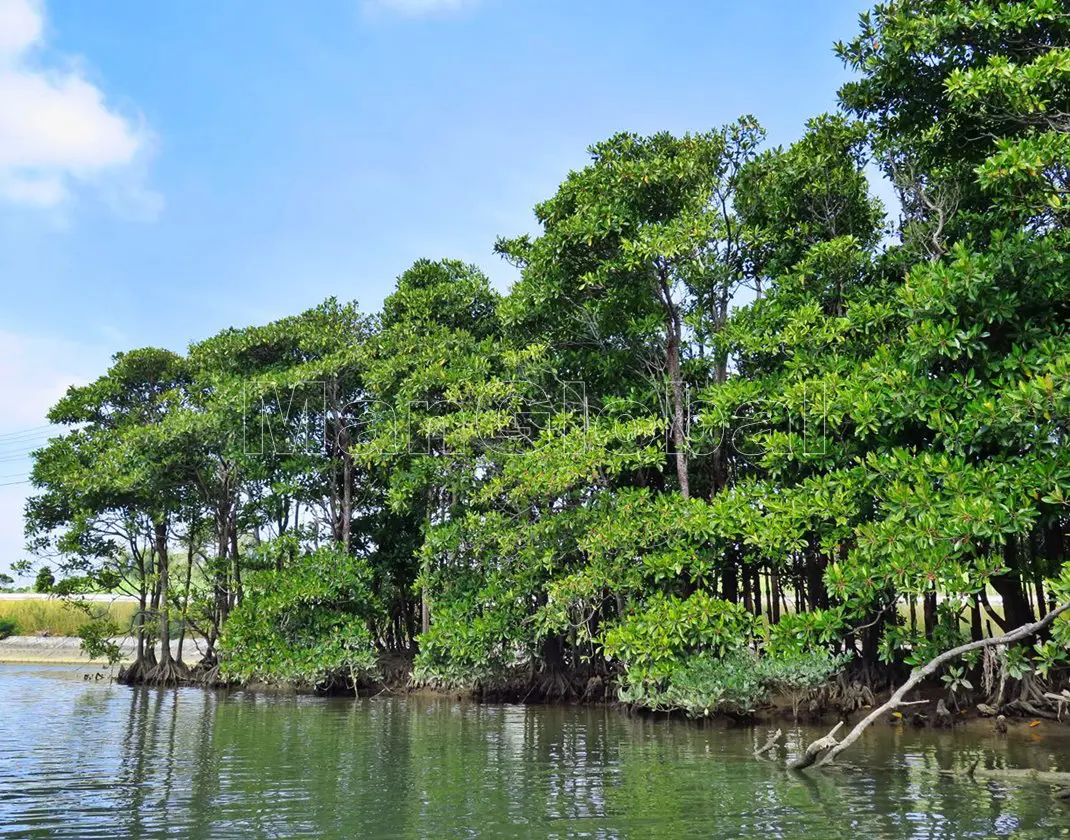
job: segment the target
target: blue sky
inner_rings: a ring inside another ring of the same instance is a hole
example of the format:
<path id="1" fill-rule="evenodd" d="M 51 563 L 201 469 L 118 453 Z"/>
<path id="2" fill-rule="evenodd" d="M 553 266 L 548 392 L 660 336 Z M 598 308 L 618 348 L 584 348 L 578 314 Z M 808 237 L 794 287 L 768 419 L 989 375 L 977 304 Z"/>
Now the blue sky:
<path id="1" fill-rule="evenodd" d="M 585 147 L 618 131 L 705 130 L 752 112 L 767 129 L 773 144 L 795 140 L 807 118 L 835 107 L 835 91 L 847 75 L 831 51 L 834 40 L 852 36 L 863 0 L 704 0 L 588 0 L 320 0 L 311 4 L 270 0 L 153 0 L 0 0 L 0 495 L 0 568 L 20 556 L 25 451 L 39 438 L 46 408 L 68 385 L 100 374 L 114 351 L 153 344 L 178 350 L 225 327 L 261 322 L 302 310 L 333 294 L 376 310 L 398 274 L 418 257 L 456 257 L 477 263 L 504 289 L 514 274 L 490 252 L 495 236 L 534 230 L 531 208 L 585 160 Z"/>

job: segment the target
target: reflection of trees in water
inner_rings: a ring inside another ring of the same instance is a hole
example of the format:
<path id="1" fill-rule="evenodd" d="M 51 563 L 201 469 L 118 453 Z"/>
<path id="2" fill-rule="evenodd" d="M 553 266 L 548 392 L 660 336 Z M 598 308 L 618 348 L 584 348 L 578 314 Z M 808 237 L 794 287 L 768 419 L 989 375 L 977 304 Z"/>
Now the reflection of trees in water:
<path id="1" fill-rule="evenodd" d="M 782 761 L 757 761 L 750 754 L 765 732 L 707 729 L 649 718 L 629 718 L 610 710 L 471 705 L 443 699 L 332 700 L 141 689 L 129 691 L 116 783 L 110 795 L 118 837 L 160 836 L 169 830 L 187 836 L 318 837 L 384 836 L 418 838 L 464 834 L 615 837 L 680 837 L 702 827 L 714 836 L 788 838 L 825 836 L 832 825 L 859 837 L 1054 836 L 1057 832 L 1047 789 L 944 777 L 941 770 L 965 769 L 977 758 L 986 766 L 1050 766 L 1052 752 L 1030 744 L 958 733 L 920 734 L 898 726 L 874 731 L 845 765 L 809 774 L 786 773 Z M 798 749 L 812 733 L 788 732 L 789 749 Z"/>

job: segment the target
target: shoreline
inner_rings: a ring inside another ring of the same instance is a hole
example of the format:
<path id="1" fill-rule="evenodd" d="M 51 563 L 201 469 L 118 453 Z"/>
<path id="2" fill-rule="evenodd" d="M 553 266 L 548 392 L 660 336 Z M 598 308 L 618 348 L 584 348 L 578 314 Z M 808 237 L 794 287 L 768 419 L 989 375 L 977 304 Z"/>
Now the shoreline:
<path id="1" fill-rule="evenodd" d="M 67 636 L 12 636 L 0 641 L 0 665 L 60 665 L 79 666 L 114 673 L 118 667 L 132 663 L 136 653 L 136 642 L 130 638 L 114 639 L 124 651 L 124 657 L 113 670 L 106 662 L 91 659 L 82 651 L 80 638 Z M 412 695 L 466 698 L 475 702 L 501 702 L 501 698 L 472 689 L 452 689 L 423 685 L 402 684 L 397 672 L 377 685 L 371 694 Z M 816 714 L 804 712 L 797 721 L 792 719 L 790 697 L 776 696 L 748 720 L 749 725 L 803 724 L 824 725 L 836 715 L 828 709 Z M 949 728 L 991 732 L 994 721 L 971 705 L 956 713 Z M 242 690 L 275 694 L 314 694 L 318 692 L 301 690 L 291 685 L 264 683 L 255 680 L 241 686 L 231 686 Z M 616 701 L 603 696 L 598 700 L 591 699 L 554 702 L 539 700 L 527 705 L 621 705 Z M 1070 735 L 1070 718 L 1059 720 L 1047 718 L 1043 720 L 1044 730 Z M 1041 722 L 1029 716 L 1009 715 L 1005 721 L 1012 729 L 1027 725 L 1036 726 Z M 731 715 L 718 715 L 705 720 L 707 724 L 735 726 L 742 722 Z M 919 692 L 930 700 L 932 709 L 943 694 L 935 685 L 921 687 Z M 910 726 L 920 725 L 909 715 L 897 721 L 890 719 L 886 722 Z M 880 703 L 889 690 L 876 692 L 876 703 Z M 847 715 L 846 719 L 855 719 L 864 712 L 860 709 Z M 196 650 L 196 646 L 187 638 L 186 653 Z M 656 716 L 661 712 L 639 712 Z M 926 728 L 940 728 L 929 724 Z M 172 652 L 177 653 L 177 643 Z M 668 712 L 667 717 L 677 716 Z M 191 681 L 187 685 L 199 685 Z"/>
<path id="2" fill-rule="evenodd" d="M 90 665 L 100 668 L 108 668 L 107 663 L 99 659 L 91 659 L 81 649 L 81 638 L 74 636 L 11 636 L 0 640 L 0 664 L 45 664 Z M 118 664 L 125 665 L 134 661 L 136 653 L 136 641 L 128 637 L 112 639 L 120 647 L 124 655 Z M 188 638 L 185 649 L 187 653 L 195 649 Z M 172 651 L 177 653 L 177 644 L 173 644 Z"/>

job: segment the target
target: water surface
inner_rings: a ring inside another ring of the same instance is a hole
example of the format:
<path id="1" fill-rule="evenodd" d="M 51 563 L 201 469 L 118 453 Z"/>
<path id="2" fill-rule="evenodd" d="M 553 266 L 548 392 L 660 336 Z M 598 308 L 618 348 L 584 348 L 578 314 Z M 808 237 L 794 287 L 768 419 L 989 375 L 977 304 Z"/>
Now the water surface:
<path id="1" fill-rule="evenodd" d="M 755 761 L 751 751 L 766 739 L 767 728 L 722 729 L 633 717 L 608 709 L 477 705 L 437 698 L 328 699 L 189 689 L 154 690 L 83 681 L 79 668 L 0 665 L 0 837 L 405 838 L 825 838 L 1039 838 L 1070 836 L 1070 806 L 1054 800 L 1049 786 L 955 779 L 939 771 L 971 764 L 1070 770 L 1070 739 L 1054 727 L 1018 727 L 1006 737 L 973 732 L 933 733 L 879 724 L 844 757 L 844 766 L 834 771 L 799 776 L 783 770 L 783 750 L 777 761 Z M 788 737 L 792 753 L 822 731 L 792 729 Z"/>

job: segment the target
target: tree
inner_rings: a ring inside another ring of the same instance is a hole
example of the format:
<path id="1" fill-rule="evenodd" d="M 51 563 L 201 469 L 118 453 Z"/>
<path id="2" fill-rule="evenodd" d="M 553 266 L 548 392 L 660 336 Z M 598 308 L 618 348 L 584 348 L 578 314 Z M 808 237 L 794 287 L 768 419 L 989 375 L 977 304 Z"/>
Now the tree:
<path id="1" fill-rule="evenodd" d="M 79 576 L 91 587 L 120 576 L 138 596 L 138 654 L 129 677 L 167 683 L 181 677 L 181 668 L 172 661 L 169 642 L 169 530 L 184 490 L 175 480 L 174 464 L 183 454 L 158 446 L 151 429 L 167 414 L 188 378 L 182 358 L 168 351 L 150 348 L 117 354 L 107 374 L 89 385 L 71 388 L 49 413 L 50 422 L 78 427 L 53 439 L 36 454 L 31 480 L 41 492 L 27 501 L 26 533 L 36 551 L 58 553 L 62 574 Z M 158 660 L 148 632 L 154 620 L 161 648 Z M 76 595 L 78 587 L 68 585 L 66 591 Z"/>
<path id="2" fill-rule="evenodd" d="M 51 569 L 47 566 L 42 566 L 38 571 L 36 575 L 33 588 L 35 593 L 47 593 L 51 592 L 56 583 L 54 575 Z"/>

